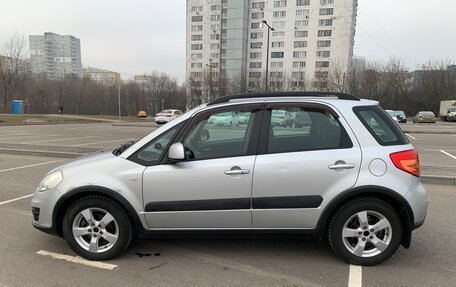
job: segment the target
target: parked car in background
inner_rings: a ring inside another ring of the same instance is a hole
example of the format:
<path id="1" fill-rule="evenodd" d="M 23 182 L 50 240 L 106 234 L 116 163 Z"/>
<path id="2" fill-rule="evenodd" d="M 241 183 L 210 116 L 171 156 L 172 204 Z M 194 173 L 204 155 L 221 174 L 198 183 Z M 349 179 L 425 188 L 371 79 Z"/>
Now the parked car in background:
<path id="1" fill-rule="evenodd" d="M 405 113 L 402 111 L 397 110 L 399 111 L 394 111 L 395 114 L 397 118 L 399 123 L 406 123 L 407 121 L 407 119 Z"/>
<path id="2" fill-rule="evenodd" d="M 413 123 L 435 123 L 436 121 L 436 115 L 431 111 L 420 111 L 415 115 L 413 119 Z"/>
<path id="3" fill-rule="evenodd" d="M 140 111 L 137 113 L 137 117 L 140 118 L 142 117 L 147 118 L 147 112 L 145 111 Z"/>
<path id="4" fill-rule="evenodd" d="M 183 114 L 183 112 L 179 110 L 169 109 L 168 110 L 164 110 L 157 114 L 156 113 L 155 120 L 155 121 L 157 124 L 161 124 L 169 122 L 175 119 Z"/>
<path id="5" fill-rule="evenodd" d="M 238 115 L 238 120 L 239 124 L 244 124 L 248 123 L 248 122 L 250 118 L 250 113 L 240 112 Z"/>
<path id="6" fill-rule="evenodd" d="M 447 100 L 445 101 L 441 101 L 440 105 L 440 109 L 439 114 L 440 118 L 445 121 L 456 121 L 456 100 Z"/>
<path id="7" fill-rule="evenodd" d="M 275 110 L 272 112 L 271 125 L 274 126 L 291 127 L 293 122 L 292 121 L 291 116 L 289 112 L 284 110 Z"/>
<path id="8" fill-rule="evenodd" d="M 297 128 L 301 128 L 305 126 L 310 126 L 311 124 L 311 119 L 307 112 L 300 111 L 295 114 L 294 123 L 294 127 Z"/>
<path id="9" fill-rule="evenodd" d="M 394 111 L 392 110 L 385 110 L 393 119 L 397 124 L 399 121 Z"/>
<path id="10" fill-rule="evenodd" d="M 208 119 L 208 124 L 216 126 L 238 126 L 239 124 L 239 116 L 237 112 L 226 112 L 222 113 L 219 113 L 212 116 Z"/>

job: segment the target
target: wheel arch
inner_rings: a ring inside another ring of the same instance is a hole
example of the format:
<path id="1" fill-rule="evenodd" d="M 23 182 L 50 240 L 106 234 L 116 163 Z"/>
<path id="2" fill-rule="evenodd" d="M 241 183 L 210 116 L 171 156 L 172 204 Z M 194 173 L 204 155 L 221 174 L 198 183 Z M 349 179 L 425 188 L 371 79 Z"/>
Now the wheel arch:
<path id="1" fill-rule="evenodd" d="M 340 194 L 328 203 L 319 219 L 317 226 L 317 239 L 322 240 L 327 232 L 329 222 L 333 215 L 339 207 L 348 201 L 360 197 L 373 197 L 384 201 L 392 206 L 398 213 L 403 227 L 403 231 L 401 244 L 406 248 L 409 248 L 411 243 L 411 234 L 414 224 L 414 215 L 411 207 L 404 197 L 392 190 L 381 186 L 361 186 L 347 190 Z"/>
<path id="2" fill-rule="evenodd" d="M 53 224 L 55 232 L 58 236 L 63 237 L 62 227 L 63 221 L 63 217 L 66 212 L 72 203 L 83 197 L 91 195 L 98 195 L 106 197 L 111 199 L 115 201 L 123 207 L 126 211 L 133 225 L 134 232 L 138 237 L 142 237 L 142 234 L 144 234 L 144 228 L 139 218 L 138 214 L 131 204 L 122 196 L 116 192 L 110 189 L 104 187 L 98 186 L 85 186 L 76 188 L 64 194 L 57 202 L 54 208 L 52 216 Z"/>

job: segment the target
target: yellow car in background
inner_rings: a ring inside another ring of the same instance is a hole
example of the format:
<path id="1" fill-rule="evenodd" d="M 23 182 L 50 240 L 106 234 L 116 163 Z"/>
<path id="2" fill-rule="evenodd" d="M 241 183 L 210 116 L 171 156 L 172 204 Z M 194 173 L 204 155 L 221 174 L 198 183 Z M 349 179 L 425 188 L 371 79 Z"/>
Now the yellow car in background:
<path id="1" fill-rule="evenodd" d="M 137 117 L 140 118 L 142 117 L 147 118 L 147 112 L 145 111 L 140 111 L 137 113 Z"/>

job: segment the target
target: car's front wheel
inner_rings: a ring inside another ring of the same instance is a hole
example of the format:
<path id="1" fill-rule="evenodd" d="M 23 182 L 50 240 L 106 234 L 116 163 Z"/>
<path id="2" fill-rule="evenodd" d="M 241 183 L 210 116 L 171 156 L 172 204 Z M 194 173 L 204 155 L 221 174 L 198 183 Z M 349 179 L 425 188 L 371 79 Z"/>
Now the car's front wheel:
<path id="1" fill-rule="evenodd" d="M 350 201 L 344 204 L 336 211 L 331 220 L 328 231 L 328 236 L 329 242 L 335 253 L 350 263 L 360 265 L 376 265 L 390 258 L 396 251 L 400 244 L 402 236 L 402 226 L 401 221 L 397 213 L 392 206 L 381 200 L 374 198 L 359 198 Z"/>
<path id="2" fill-rule="evenodd" d="M 120 254 L 127 248 L 131 241 L 133 236 L 133 228 L 129 216 L 122 206 L 113 200 L 102 196 L 88 196 L 80 199 L 70 206 L 65 215 L 63 222 L 63 234 L 65 239 L 71 248 L 79 255 L 90 260 L 105 260 L 113 258 Z"/>

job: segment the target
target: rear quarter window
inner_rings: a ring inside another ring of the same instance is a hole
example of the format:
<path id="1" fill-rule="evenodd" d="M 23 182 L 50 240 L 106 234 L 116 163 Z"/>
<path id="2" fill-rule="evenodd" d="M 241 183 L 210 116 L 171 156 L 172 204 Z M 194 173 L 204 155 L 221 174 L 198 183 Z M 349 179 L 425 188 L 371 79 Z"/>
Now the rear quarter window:
<path id="1" fill-rule="evenodd" d="M 370 133 L 376 140 L 380 145 L 385 146 L 400 145 L 409 144 L 408 140 L 400 128 L 386 112 L 378 106 L 359 106 L 353 108 L 355 114 Z"/>

